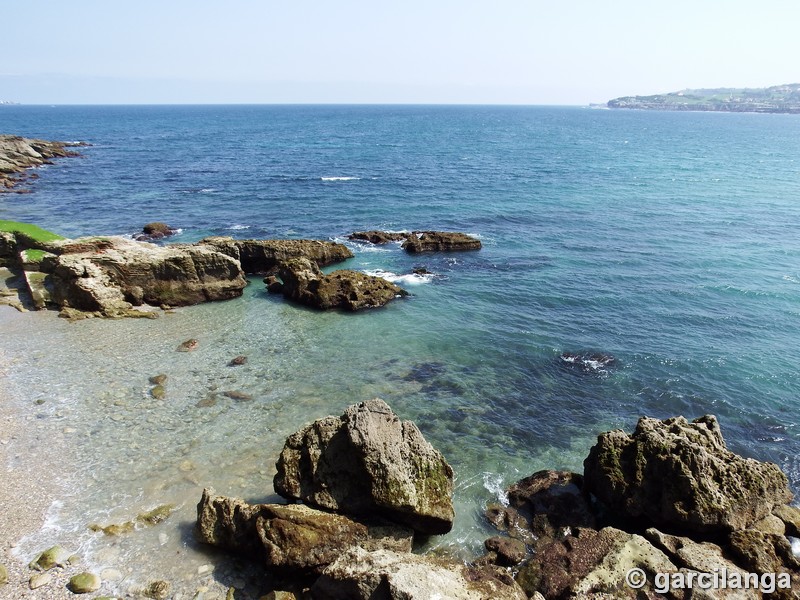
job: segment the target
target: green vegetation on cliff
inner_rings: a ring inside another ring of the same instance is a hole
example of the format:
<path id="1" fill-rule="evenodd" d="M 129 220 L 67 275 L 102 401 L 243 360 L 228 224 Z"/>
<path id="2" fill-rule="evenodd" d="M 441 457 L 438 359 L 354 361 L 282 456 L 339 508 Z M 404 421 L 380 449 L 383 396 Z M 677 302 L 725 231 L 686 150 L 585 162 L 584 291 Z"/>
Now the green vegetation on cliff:
<path id="1" fill-rule="evenodd" d="M 59 235 L 41 228 L 36 225 L 26 223 L 4 220 L 0 220 L 0 232 L 5 232 L 17 234 L 22 234 L 35 241 L 42 242 L 49 242 L 66 239 Z"/>
<path id="2" fill-rule="evenodd" d="M 728 88 L 683 90 L 683 91 L 647 96 L 630 96 L 613 99 L 607 103 L 609 108 L 620 108 L 654 110 L 685 111 L 751 112 L 770 113 L 793 113 L 800 114 L 800 83 L 796 83 L 762 88 Z"/>

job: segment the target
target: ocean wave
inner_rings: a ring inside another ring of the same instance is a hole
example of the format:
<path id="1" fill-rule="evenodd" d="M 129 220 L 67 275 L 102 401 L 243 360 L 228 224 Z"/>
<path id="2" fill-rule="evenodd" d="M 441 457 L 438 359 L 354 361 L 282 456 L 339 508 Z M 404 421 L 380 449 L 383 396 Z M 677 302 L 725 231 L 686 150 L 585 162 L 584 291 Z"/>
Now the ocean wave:
<path id="1" fill-rule="evenodd" d="M 232 230 L 244 230 L 249 229 L 252 227 L 250 225 L 234 224 L 230 226 L 225 229 Z"/>
<path id="2" fill-rule="evenodd" d="M 191 188 L 187 189 L 181 190 L 182 193 L 189 194 L 209 194 L 214 193 L 220 191 L 216 188 Z"/>
<path id="3" fill-rule="evenodd" d="M 503 479 L 501 475 L 489 472 L 483 472 L 483 487 L 493 495 L 504 506 L 509 506 L 509 501 L 508 496 L 503 485 Z"/>
<path id="4" fill-rule="evenodd" d="M 321 181 L 331 182 L 346 181 L 361 180 L 361 177 L 349 176 L 331 176 L 327 177 L 320 177 Z"/>
<path id="5" fill-rule="evenodd" d="M 368 275 L 380 277 L 396 284 L 415 285 L 419 285 L 429 283 L 435 276 L 429 273 L 423 274 L 411 274 L 399 275 L 392 272 L 378 269 L 372 270 L 364 270 L 363 272 Z"/>

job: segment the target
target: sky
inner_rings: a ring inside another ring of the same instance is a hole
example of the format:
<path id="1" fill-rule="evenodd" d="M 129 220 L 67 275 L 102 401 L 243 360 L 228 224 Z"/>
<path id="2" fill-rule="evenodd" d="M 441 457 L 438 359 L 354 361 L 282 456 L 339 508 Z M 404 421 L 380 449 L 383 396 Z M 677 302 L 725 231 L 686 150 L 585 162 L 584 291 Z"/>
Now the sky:
<path id="1" fill-rule="evenodd" d="M 626 95 L 643 95 L 703 87 L 755 87 L 800 82 L 800 3 L 795 0 L 676 0 L 654 2 L 650 0 L 404 0 L 400 3 L 377 0 L 214 0 L 138 0 L 134 3 L 109 0 L 38 0 L 34 3 L 3 0 L 3 34 L 0 38 L 0 100 L 32 104 L 247 103 L 434 103 L 584 105 Z"/>

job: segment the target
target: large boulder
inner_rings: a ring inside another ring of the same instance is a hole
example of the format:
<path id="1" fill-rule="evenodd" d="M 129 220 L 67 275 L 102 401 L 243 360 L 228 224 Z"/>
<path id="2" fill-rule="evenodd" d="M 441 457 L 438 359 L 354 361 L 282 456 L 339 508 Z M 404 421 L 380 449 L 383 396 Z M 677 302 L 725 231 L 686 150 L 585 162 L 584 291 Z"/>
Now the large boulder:
<path id="1" fill-rule="evenodd" d="M 302 257 L 288 260 L 280 264 L 278 275 L 283 283 L 279 288 L 286 298 L 305 305 L 325 310 L 339 308 L 351 311 L 382 306 L 394 299 L 408 294 L 402 288 L 382 278 L 350 270 L 338 270 L 326 275 L 321 272 L 319 268 L 313 261 Z"/>
<path id="2" fill-rule="evenodd" d="M 319 573 L 351 547 L 357 546 L 368 551 L 387 549 L 400 552 L 411 552 L 413 533 L 410 529 L 378 522 L 359 522 L 342 515 L 325 512 L 300 504 L 287 505 L 267 504 L 250 505 L 239 499 L 216 496 L 212 490 L 205 489 L 197 510 L 198 514 L 196 530 L 201 541 L 228 550 L 262 560 L 267 567 L 274 571 L 311 575 Z"/>
<path id="3" fill-rule="evenodd" d="M 79 240 L 72 240 L 61 247 L 53 265 L 49 265 L 51 296 L 56 304 L 88 312 L 94 312 L 107 316 L 116 316 L 142 304 L 181 306 L 196 304 L 202 302 L 228 299 L 240 296 L 246 284 L 243 271 L 237 262 L 223 253 L 203 245 L 174 245 L 161 247 L 117 237 L 102 238 L 102 244 Z"/>
<path id="4" fill-rule="evenodd" d="M 317 267 L 321 267 L 341 262 L 353 257 L 352 252 L 343 244 L 326 241 L 312 240 L 238 240 L 228 237 L 212 237 L 202 240 L 200 244 L 210 245 L 224 252 L 240 262 L 244 271 L 249 274 L 263 274 L 274 272 L 280 264 L 289 260 L 299 258 L 305 258 L 314 263 Z"/>
<path id="5" fill-rule="evenodd" d="M 716 418 L 710 415 L 688 422 L 683 416 L 661 420 L 643 417 L 632 436 L 618 430 L 601 434 L 584 463 L 585 490 L 596 496 L 610 511 L 623 519 L 645 520 L 649 524 L 680 530 L 710 533 L 723 533 L 748 527 L 770 514 L 774 507 L 785 504 L 792 498 L 786 477 L 776 465 L 743 458 L 727 449 Z"/>
<path id="6" fill-rule="evenodd" d="M 478 239 L 462 233 L 456 232 L 422 231 L 415 231 L 407 237 L 406 241 L 402 243 L 402 248 L 411 253 L 438 251 L 454 251 L 477 250 L 481 249 L 482 245 Z"/>
<path id="7" fill-rule="evenodd" d="M 322 575 L 311 589 L 311 596 L 317 600 L 429 600 L 433 599 L 464 600 L 526 600 L 526 594 L 505 571 L 485 567 L 479 568 L 448 560 L 384 550 L 371 552 L 356 547 L 350 549 L 324 570 Z"/>
<path id="8" fill-rule="evenodd" d="M 452 500 L 453 486 L 453 471 L 442 455 L 428 443 L 414 423 L 400 420 L 383 400 L 375 399 L 347 407 L 342 417 L 328 417 L 314 422 L 289 437 L 279 458 L 274 483 L 275 491 L 286 498 L 301 500 L 323 508 L 355 515 L 378 515 L 406 525 L 423 534 L 441 534 L 451 530 L 454 516 Z"/>

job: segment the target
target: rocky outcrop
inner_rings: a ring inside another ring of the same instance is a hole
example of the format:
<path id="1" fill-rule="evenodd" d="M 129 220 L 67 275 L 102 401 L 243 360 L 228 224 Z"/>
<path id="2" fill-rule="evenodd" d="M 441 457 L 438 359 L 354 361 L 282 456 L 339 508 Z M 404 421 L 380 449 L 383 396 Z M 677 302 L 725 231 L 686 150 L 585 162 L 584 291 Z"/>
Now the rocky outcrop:
<path id="1" fill-rule="evenodd" d="M 50 274 L 51 296 L 55 304 L 105 316 L 118 316 L 128 314 L 133 306 L 152 305 L 186 306 L 202 302 L 228 299 L 240 296 L 246 284 L 240 265 L 228 256 L 209 247 L 200 245 L 174 245 L 161 247 L 119 238 L 105 238 L 101 245 L 84 251 L 62 253 L 47 267 Z"/>
<path id="2" fill-rule="evenodd" d="M 792 498 L 786 477 L 776 465 L 743 458 L 727 450 L 716 417 L 706 416 L 690 422 L 681 416 L 663 421 L 645 417 L 640 420 L 632 436 L 620 430 L 601 434 L 584 463 L 585 489 L 623 519 L 645 519 L 655 525 L 699 532 L 727 532 L 748 527 L 770 514 L 774 507 L 787 504 Z"/>
<path id="3" fill-rule="evenodd" d="M 300 504 L 289 505 L 267 504 L 250 505 L 239 499 L 216 496 L 212 490 L 206 488 L 199 504 L 196 531 L 200 541 L 252 557 L 257 556 L 271 571 L 317 575 L 344 552 L 355 546 L 370 551 L 389 549 L 400 552 L 410 552 L 414 533 L 410 529 L 386 523 L 357 521 L 342 515 L 325 512 Z"/>
<path id="4" fill-rule="evenodd" d="M 71 147 L 88 145 L 83 143 L 72 143 L 40 140 L 8 135 L 0 135 L 0 193 L 13 191 L 22 192 L 28 191 L 17 187 L 25 180 L 25 173 L 28 169 L 50 163 L 53 158 L 79 156 L 76 152 L 67 149 Z"/>
<path id="5" fill-rule="evenodd" d="M 350 549 L 324 570 L 322 575 L 311 589 L 311 597 L 320 600 L 426 600 L 445 597 L 449 600 L 524 600 L 528 597 L 504 570 L 495 570 L 490 567 L 472 567 L 452 561 L 384 550 L 369 553 L 356 547 Z"/>
<path id="6" fill-rule="evenodd" d="M 267 281 L 268 290 L 273 293 L 280 291 L 286 298 L 305 305 L 325 310 L 339 308 L 350 311 L 379 307 L 398 297 L 408 295 L 403 289 L 382 278 L 350 270 L 338 270 L 325 275 L 314 262 L 306 258 L 302 257 L 285 260 L 278 268 L 278 276 L 282 282 L 279 286 L 272 278 Z"/>
<path id="7" fill-rule="evenodd" d="M 401 241 L 405 241 L 409 235 L 408 233 L 379 231 L 377 230 L 372 230 L 368 231 L 354 232 L 346 237 L 351 240 L 364 241 L 378 245 Z"/>
<path id="8" fill-rule="evenodd" d="M 352 252 L 342 244 L 332 242 L 315 240 L 238 240 L 228 237 L 211 237 L 203 239 L 200 244 L 210 245 L 223 252 L 240 262 L 244 271 L 249 274 L 266 274 L 275 272 L 282 263 L 297 258 L 304 258 L 315 263 L 317 267 L 321 267 L 341 262 L 353 257 Z"/>
<path id="9" fill-rule="evenodd" d="M 442 455 L 426 441 L 414 423 L 400 420 L 386 403 L 379 398 L 348 407 L 342 417 L 327 417 L 314 422 L 289 437 L 279 458 L 274 483 L 275 491 L 286 498 L 300 500 L 327 509 L 350 514 L 379 516 L 408 526 L 423 534 L 441 534 L 451 530 L 454 516 L 452 500 L 453 486 L 453 471 Z"/>
<path id="10" fill-rule="evenodd" d="M 391 232 L 372 230 L 368 231 L 354 232 L 347 237 L 352 240 L 364 241 L 376 244 L 384 244 L 392 242 L 402 241 L 402 248 L 411 253 L 443 251 L 454 251 L 477 250 L 481 249 L 482 245 L 479 239 L 460 232 L 422 231 L 415 231 L 408 233 Z"/>
<path id="11" fill-rule="evenodd" d="M 744 576 L 764 578 L 765 592 L 773 585 L 774 598 L 800 598 L 794 590 L 800 589 L 800 564 L 783 532 L 796 531 L 791 526 L 799 511 L 785 504 L 791 499 L 784 476 L 776 466 L 737 456 L 726 448 L 716 418 L 707 415 L 690 423 L 681 417 L 664 420 L 642 418 L 632 437 L 619 430 L 601 434 L 586 460 L 584 477 L 573 473 L 543 470 L 514 484 L 506 492 L 509 505 L 491 504 L 486 510 L 487 519 L 509 538 L 505 545 L 498 535 L 486 541 L 487 554 L 481 561 L 514 567 L 517 581 L 529 595 L 541 594 L 549 599 L 612 597 L 617 598 L 669 597 L 680 598 L 762 598 L 757 583 L 743 589 Z M 684 589 L 669 589 L 668 575 L 683 577 Z M 696 578 L 706 573 L 706 581 L 719 580 L 715 590 Z M 640 569 L 632 579 L 625 579 L 632 569 Z M 520 543 L 527 545 L 527 558 L 522 555 Z M 631 583 L 643 583 L 640 589 Z"/>
<path id="12" fill-rule="evenodd" d="M 462 233 L 454 232 L 424 231 L 415 231 L 410 234 L 402 245 L 403 249 L 410 253 L 414 253 L 438 251 L 455 251 L 478 250 L 482 247 L 480 240 Z"/>

